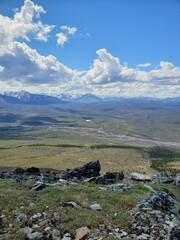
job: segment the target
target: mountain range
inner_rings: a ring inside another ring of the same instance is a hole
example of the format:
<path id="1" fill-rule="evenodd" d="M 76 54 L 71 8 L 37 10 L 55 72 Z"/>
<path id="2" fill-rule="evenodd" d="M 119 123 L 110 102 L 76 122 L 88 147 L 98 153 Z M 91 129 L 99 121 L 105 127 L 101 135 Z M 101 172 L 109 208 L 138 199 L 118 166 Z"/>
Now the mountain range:
<path id="1" fill-rule="evenodd" d="M 172 98 L 161 98 L 139 97 L 130 98 L 122 97 L 101 97 L 88 93 L 85 94 L 72 96 L 67 94 L 59 94 L 52 96 L 44 94 L 33 94 L 26 91 L 21 91 L 17 92 L 5 92 L 0 94 L 0 104 L 10 103 L 11 104 L 25 104 L 38 105 L 59 104 L 64 104 L 69 102 L 82 103 L 88 103 L 109 102 L 113 101 L 122 102 L 156 102 L 164 104 L 171 104 L 180 105 L 180 97 Z"/>

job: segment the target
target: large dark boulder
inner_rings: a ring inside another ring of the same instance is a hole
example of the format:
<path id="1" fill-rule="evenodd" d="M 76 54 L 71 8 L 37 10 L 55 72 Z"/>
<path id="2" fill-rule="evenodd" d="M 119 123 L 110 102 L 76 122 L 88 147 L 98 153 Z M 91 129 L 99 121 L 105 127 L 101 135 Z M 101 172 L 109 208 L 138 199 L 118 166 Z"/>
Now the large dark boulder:
<path id="1" fill-rule="evenodd" d="M 98 177 L 94 180 L 94 183 L 101 184 L 112 184 L 120 181 L 124 179 L 124 174 L 121 170 L 121 172 L 107 172 L 103 175 Z"/>
<path id="2" fill-rule="evenodd" d="M 32 168 L 27 168 L 26 170 L 26 174 L 31 175 L 40 175 L 40 169 L 35 167 L 30 167 Z"/>
<path id="3" fill-rule="evenodd" d="M 99 160 L 95 161 L 93 161 L 88 163 L 84 165 L 71 170 L 67 169 L 67 170 L 61 172 L 60 174 L 60 178 L 67 180 L 71 180 L 73 179 L 78 180 L 82 180 L 88 178 L 95 177 L 99 176 L 100 169 L 101 169 Z"/>
<path id="4" fill-rule="evenodd" d="M 13 172 L 13 174 L 24 174 L 25 173 L 25 169 L 21 168 L 16 168 Z"/>

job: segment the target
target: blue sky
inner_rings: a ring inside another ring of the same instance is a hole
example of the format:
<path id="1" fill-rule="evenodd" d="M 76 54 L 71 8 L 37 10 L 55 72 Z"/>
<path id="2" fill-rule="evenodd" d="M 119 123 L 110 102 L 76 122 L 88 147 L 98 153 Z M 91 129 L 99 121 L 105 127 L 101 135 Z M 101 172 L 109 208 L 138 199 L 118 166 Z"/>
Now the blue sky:
<path id="1" fill-rule="evenodd" d="M 24 1 L 20 0 L 1 0 L 0 5 L 0 13 L 3 18 L 8 17 L 12 22 L 12 26 L 9 21 L 0 24 L 2 28 L 6 29 L 6 36 L 2 35 L 4 39 L 8 39 L 9 43 L 6 42 L 7 53 L 0 53 L 0 65 L 2 70 L 0 76 L 1 89 L 27 89 L 34 91 L 54 92 L 65 91 L 71 93 L 91 92 L 98 95 L 137 96 L 157 96 L 161 97 L 174 96 L 179 96 L 180 66 L 180 1 L 176 0 L 98 0 L 36 0 L 32 1 L 28 0 Z M 28 22 L 24 20 L 22 16 L 16 21 L 15 14 L 20 11 L 23 4 L 27 13 L 29 7 L 33 12 L 32 21 Z M 50 55 L 56 57 L 56 64 L 53 59 L 53 65 L 61 64 L 52 73 L 52 60 L 46 58 Z M 7 59 L 14 62 L 18 62 L 17 72 L 7 64 Z M 32 49 L 35 49 L 38 55 L 39 61 L 32 60 Z M 22 68 L 22 63 L 16 60 L 20 55 L 26 65 L 26 70 Z M 18 24 L 21 22 L 21 31 L 13 26 Z M 50 29 L 46 35 L 44 30 L 48 24 Z M 72 27 L 76 29 L 72 34 L 68 32 Z M 39 20 L 43 26 L 36 25 Z M 13 50 L 17 55 L 12 57 Z M 42 7 L 44 12 L 38 8 L 36 6 Z M 38 37 L 42 35 L 39 31 L 43 31 L 43 37 Z M 42 64 L 46 64 L 43 71 Z M 35 74 L 29 74 L 31 70 Z M 15 13 L 13 9 L 18 9 Z M 1 43 L 3 48 L 5 43 Z M 39 14 L 38 18 L 35 14 Z M 25 30 L 22 32 L 23 26 Z"/>

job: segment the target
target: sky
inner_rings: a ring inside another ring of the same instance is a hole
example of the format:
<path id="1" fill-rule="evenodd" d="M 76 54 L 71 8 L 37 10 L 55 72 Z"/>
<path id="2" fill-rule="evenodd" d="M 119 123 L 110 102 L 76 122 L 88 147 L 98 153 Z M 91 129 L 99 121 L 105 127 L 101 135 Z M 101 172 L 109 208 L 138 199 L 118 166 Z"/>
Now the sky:
<path id="1" fill-rule="evenodd" d="M 134 97 L 142 96 L 151 97 L 180 97 L 180 0 L 83 0 L 0 0 L 0 92 L 25 90 L 34 93 L 43 93 L 57 95 L 63 93 L 71 95 L 89 93 L 103 96 Z"/>

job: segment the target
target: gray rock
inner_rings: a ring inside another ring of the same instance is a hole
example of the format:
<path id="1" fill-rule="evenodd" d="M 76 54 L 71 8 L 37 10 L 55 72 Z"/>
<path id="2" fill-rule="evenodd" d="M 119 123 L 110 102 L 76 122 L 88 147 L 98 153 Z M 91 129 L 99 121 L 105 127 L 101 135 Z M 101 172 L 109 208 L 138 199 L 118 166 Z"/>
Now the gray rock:
<path id="1" fill-rule="evenodd" d="M 82 207 L 76 203 L 72 201 L 67 202 L 65 201 L 61 201 L 60 204 L 63 208 L 64 207 L 68 206 L 79 209 Z"/>
<path id="2" fill-rule="evenodd" d="M 36 185 L 34 185 L 36 186 L 32 188 L 32 190 L 37 191 L 39 191 L 47 187 L 47 184 L 46 184 L 42 182 L 40 183 Z"/>
<path id="3" fill-rule="evenodd" d="M 141 181 L 151 181 L 152 180 L 151 177 L 148 176 L 144 174 L 141 174 L 134 172 L 130 174 L 132 180 Z"/>
<path id="4" fill-rule="evenodd" d="M 174 184 L 178 187 L 180 187 L 180 176 L 176 176 L 178 177 L 175 177 L 174 182 Z"/>
<path id="5" fill-rule="evenodd" d="M 27 236 L 33 232 L 33 229 L 29 227 L 25 227 L 24 229 L 23 227 L 23 231 Z"/>
<path id="6" fill-rule="evenodd" d="M 117 191 L 121 191 L 119 192 L 124 191 L 131 189 L 132 187 L 132 185 L 128 184 L 111 184 L 113 185 L 102 186 L 104 187 L 99 187 L 100 190 L 106 190 Z"/>
<path id="7" fill-rule="evenodd" d="M 27 215 L 23 213 L 20 213 L 16 219 L 17 222 L 19 222 L 23 221 L 27 219 Z"/>
<path id="8" fill-rule="evenodd" d="M 103 175 L 96 178 L 93 182 L 97 184 L 110 184 L 118 182 L 123 180 L 124 178 L 124 174 L 121 170 L 121 172 L 107 172 Z"/>
<path id="9" fill-rule="evenodd" d="M 144 233 L 140 235 L 136 238 L 141 240 L 145 240 L 149 239 L 150 236 L 148 234 L 144 234 Z"/>
<path id="10" fill-rule="evenodd" d="M 158 184 L 159 183 L 170 183 L 174 182 L 174 176 L 166 174 L 167 173 L 160 173 L 158 174 L 153 176 L 152 179 L 153 182 Z"/>
<path id="11" fill-rule="evenodd" d="M 27 236 L 29 240 L 43 240 L 43 236 L 42 233 L 38 232 L 35 232 L 31 234 L 27 234 L 29 235 Z"/>
<path id="12" fill-rule="evenodd" d="M 91 207 L 90 208 L 93 210 L 97 211 L 101 211 L 102 209 L 102 207 L 98 204 L 93 204 L 89 206 Z"/>
<path id="13" fill-rule="evenodd" d="M 68 233 L 67 233 L 63 236 L 62 240 L 72 240 L 71 235 Z"/>
<path id="14" fill-rule="evenodd" d="M 52 239 L 55 240 L 60 240 L 61 233 L 60 232 L 58 229 L 53 229 L 52 232 Z"/>

